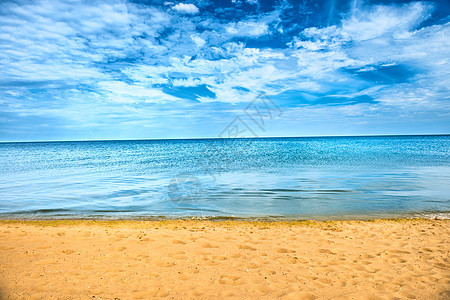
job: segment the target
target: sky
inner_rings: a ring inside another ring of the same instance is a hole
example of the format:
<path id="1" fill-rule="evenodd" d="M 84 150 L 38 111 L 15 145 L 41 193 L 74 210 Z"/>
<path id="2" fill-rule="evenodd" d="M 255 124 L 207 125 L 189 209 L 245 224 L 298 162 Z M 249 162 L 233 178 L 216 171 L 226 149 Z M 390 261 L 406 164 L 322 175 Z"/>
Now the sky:
<path id="1" fill-rule="evenodd" d="M 399 134 L 450 134 L 450 3 L 444 0 L 434 1 L 295 1 L 231 0 L 165 1 L 15 0 L 0 0 L 0 141 L 137 139 L 224 137 L 238 124 L 255 136 L 301 136 Z"/>

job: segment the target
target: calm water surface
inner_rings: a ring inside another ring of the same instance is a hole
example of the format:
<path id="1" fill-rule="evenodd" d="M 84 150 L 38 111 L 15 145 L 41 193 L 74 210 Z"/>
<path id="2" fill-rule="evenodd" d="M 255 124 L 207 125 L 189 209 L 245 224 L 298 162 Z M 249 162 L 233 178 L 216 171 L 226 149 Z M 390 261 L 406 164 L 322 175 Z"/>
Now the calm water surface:
<path id="1" fill-rule="evenodd" d="M 171 140 L 74 142 L 0 143 L 0 216 L 19 218 L 94 218 L 133 218 L 155 216 L 178 217 L 198 216 L 209 217 L 279 217 L 286 218 L 333 219 L 413 216 L 446 217 L 450 216 L 450 136 L 393 136 L 389 137 L 353 137 Z"/>

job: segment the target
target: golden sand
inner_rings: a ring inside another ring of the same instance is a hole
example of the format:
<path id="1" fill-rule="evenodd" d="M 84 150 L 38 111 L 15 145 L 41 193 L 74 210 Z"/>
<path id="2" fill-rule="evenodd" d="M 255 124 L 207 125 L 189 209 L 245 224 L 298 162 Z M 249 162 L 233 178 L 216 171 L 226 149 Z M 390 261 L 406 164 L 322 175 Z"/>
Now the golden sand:
<path id="1" fill-rule="evenodd" d="M 198 299 L 236 298 L 265 299 L 450 299 L 450 247 L 449 242 L 450 220 L 377 220 L 373 221 L 313 222 L 263 222 L 159 221 L 0 221 L 0 299 L 147 299 L 151 298 Z"/>

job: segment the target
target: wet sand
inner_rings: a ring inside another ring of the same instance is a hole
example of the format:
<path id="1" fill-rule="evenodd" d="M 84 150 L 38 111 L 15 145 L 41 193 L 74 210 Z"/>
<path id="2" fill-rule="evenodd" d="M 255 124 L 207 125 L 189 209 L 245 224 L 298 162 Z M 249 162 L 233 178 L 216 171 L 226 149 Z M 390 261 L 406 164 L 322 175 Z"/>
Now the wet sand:
<path id="1" fill-rule="evenodd" d="M 181 221 L 0 221 L 0 299 L 142 299 L 157 298 L 192 299 L 241 298 L 255 299 L 450 299 L 450 246 L 449 242 L 450 220 L 407 220 L 309 222 Z"/>

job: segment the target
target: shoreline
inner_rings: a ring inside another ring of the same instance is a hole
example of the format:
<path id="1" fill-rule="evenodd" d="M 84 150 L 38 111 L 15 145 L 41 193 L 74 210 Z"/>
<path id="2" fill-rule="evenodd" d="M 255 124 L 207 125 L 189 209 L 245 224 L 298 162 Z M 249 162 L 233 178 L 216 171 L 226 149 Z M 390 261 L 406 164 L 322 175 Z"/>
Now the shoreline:
<path id="1" fill-rule="evenodd" d="M 450 220 L 410 219 L 378 219 L 367 221 L 281 221 L 275 222 L 253 221 L 169 220 L 148 221 L 136 220 L 0 220 L 0 299 L 39 299 L 46 298 L 67 299 L 75 296 L 81 299 L 137 299 L 160 298 L 191 299 L 235 298 L 287 299 L 448 299 L 450 295 L 450 246 L 447 239 L 450 234 Z"/>
<path id="2" fill-rule="evenodd" d="M 197 216 L 193 215 L 181 216 L 150 215 L 146 216 L 118 216 L 84 215 L 70 215 L 66 216 L 62 215 L 49 216 L 23 215 L 19 218 L 18 214 L 5 215 L 0 215 L 0 222 L 9 220 L 36 221 L 53 221 L 66 220 L 71 221 L 75 220 L 84 221 L 179 221 L 184 221 L 195 220 L 219 222 L 224 221 L 247 221 L 270 222 L 292 222 L 315 221 L 319 222 L 360 221 L 387 220 L 395 220 L 399 219 L 412 220 L 420 219 L 429 220 L 450 220 L 450 211 L 441 211 L 439 212 L 407 213 L 403 214 L 356 215 L 326 216 L 319 216 L 313 217 L 303 216 Z"/>
<path id="3" fill-rule="evenodd" d="M 245 224 L 249 225 L 256 224 L 278 225 L 297 226 L 305 226 L 313 224 L 323 224 L 368 223 L 392 222 L 395 223 L 421 222 L 432 222 L 436 221 L 441 222 L 450 222 L 450 218 L 429 218 L 419 217 L 403 218 L 405 217 L 393 218 L 351 219 L 333 219 L 327 220 L 284 218 L 248 218 L 226 217 L 211 217 L 163 218 L 124 218 L 120 219 L 98 218 L 37 218 L 33 219 L 23 218 L 0 218 L 0 225 L 5 224 L 27 224 L 39 226 L 44 225 L 93 225 L 136 224 L 155 224 L 155 223 L 168 225 L 180 223 L 188 223 L 223 224 L 232 225 Z"/>

